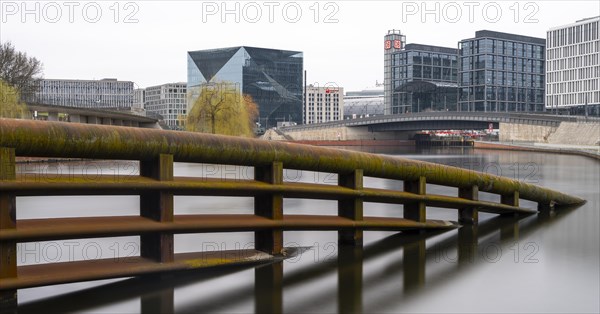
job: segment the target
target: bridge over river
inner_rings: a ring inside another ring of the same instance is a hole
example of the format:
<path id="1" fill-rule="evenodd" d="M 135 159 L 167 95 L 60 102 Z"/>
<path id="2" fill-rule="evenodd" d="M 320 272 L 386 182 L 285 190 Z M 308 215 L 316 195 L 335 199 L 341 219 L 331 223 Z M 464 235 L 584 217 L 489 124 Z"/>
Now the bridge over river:
<path id="1" fill-rule="evenodd" d="M 547 114 L 484 112 L 421 112 L 408 114 L 386 115 L 303 125 L 281 127 L 278 131 L 283 136 L 287 136 L 286 140 L 354 140 L 391 139 L 402 140 L 411 139 L 415 132 L 423 130 L 486 130 L 490 128 L 500 129 L 500 141 L 517 141 L 548 142 L 556 132 L 559 143 L 567 139 L 582 138 L 585 144 L 590 145 L 597 144 L 585 140 L 590 138 L 598 140 L 600 132 L 600 117 L 568 116 Z"/>

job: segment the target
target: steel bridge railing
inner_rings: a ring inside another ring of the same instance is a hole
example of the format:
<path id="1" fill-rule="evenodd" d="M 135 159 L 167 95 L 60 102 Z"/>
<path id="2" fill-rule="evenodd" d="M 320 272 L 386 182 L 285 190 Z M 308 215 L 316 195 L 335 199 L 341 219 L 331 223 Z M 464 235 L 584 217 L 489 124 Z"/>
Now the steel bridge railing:
<path id="1" fill-rule="evenodd" d="M 518 206 L 520 198 L 537 202 L 539 210 L 548 210 L 554 207 L 582 205 L 584 200 L 559 192 L 511 179 L 453 167 L 395 157 L 269 141 L 194 133 L 69 123 L 0 119 L 0 296 L 4 300 L 16 297 L 16 289 L 46 285 L 224 265 L 267 261 L 284 254 L 283 232 L 290 230 L 337 230 L 340 243 L 362 245 L 362 230 L 420 231 L 452 229 L 459 225 L 453 222 L 426 219 L 426 206 L 458 209 L 458 222 L 469 224 L 477 223 L 479 211 L 507 215 L 530 214 L 537 210 Z M 140 235 L 141 255 L 114 260 L 108 259 L 17 266 L 16 244 L 24 242 L 123 236 Z M 16 197 L 45 195 L 140 195 L 140 216 L 87 217 L 16 220 Z M 92 181 L 76 175 L 49 177 L 17 176 L 16 156 L 62 158 L 80 158 L 139 161 L 139 175 L 119 176 L 112 175 L 98 176 Z M 255 231 L 255 248 L 247 250 L 174 254 L 174 234 Z M 254 215 L 174 215 L 174 195 L 246 196 L 254 198 Z M 254 167 L 254 180 L 198 178 L 173 176 L 173 162 L 206 163 Z M 338 216 L 284 214 L 283 198 L 296 198 L 338 200 Z M 283 182 L 283 169 L 293 169 L 338 174 L 338 185 L 310 183 Z M 403 217 L 368 217 L 363 215 L 364 202 L 403 204 Z M 404 181 L 403 191 L 363 187 L 364 176 Z M 457 196 L 426 194 L 426 183 L 459 188 Z M 501 195 L 499 203 L 478 200 L 479 190 Z"/>

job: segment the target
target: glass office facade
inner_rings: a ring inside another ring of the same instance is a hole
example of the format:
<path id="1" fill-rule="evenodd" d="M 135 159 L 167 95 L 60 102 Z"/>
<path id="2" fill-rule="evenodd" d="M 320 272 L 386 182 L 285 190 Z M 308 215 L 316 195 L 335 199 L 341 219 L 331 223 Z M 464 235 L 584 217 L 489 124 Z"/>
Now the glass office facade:
<path id="1" fill-rule="evenodd" d="M 545 69 L 545 39 L 488 31 L 477 31 L 475 38 L 463 40 L 459 43 L 459 73 L 458 80 L 460 97 L 458 105 L 458 111 L 526 112 L 544 111 Z"/>
<path id="2" fill-rule="evenodd" d="M 457 99 L 457 49 L 414 44 L 407 44 L 405 51 L 394 54 L 392 79 L 394 89 L 392 101 L 392 114 L 429 111 L 455 111 Z"/>
<path id="3" fill-rule="evenodd" d="M 237 87 L 240 92 L 252 96 L 259 108 L 259 122 L 262 128 L 276 127 L 278 122 L 289 122 L 302 123 L 303 57 L 302 52 L 248 47 L 238 47 L 188 52 L 188 111 L 199 96 L 202 85 L 206 84 L 227 82 Z"/>
<path id="4" fill-rule="evenodd" d="M 394 114 L 429 111 L 456 111 L 457 96 L 458 53 L 457 49 L 417 44 L 402 44 L 401 50 L 394 47 L 385 46 L 384 94 L 386 114 Z M 386 41 L 394 41 L 395 37 L 405 38 L 398 33 L 390 31 L 386 37 Z"/>

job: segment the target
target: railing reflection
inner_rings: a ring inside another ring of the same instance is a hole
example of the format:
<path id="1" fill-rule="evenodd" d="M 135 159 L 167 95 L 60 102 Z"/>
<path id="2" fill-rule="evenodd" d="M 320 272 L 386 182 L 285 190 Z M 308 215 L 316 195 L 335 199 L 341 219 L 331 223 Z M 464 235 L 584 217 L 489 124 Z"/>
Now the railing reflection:
<path id="1" fill-rule="evenodd" d="M 140 312 L 145 313 L 162 313 L 179 312 L 183 313 L 225 311 L 233 305 L 254 300 L 254 310 L 259 313 L 305 312 L 315 304 L 324 304 L 328 302 L 337 302 L 337 311 L 356 313 L 386 311 L 392 305 L 424 292 L 426 287 L 432 287 L 460 276 L 479 262 L 490 247 L 510 244 L 546 225 L 555 222 L 569 214 L 572 210 L 561 210 L 561 212 L 541 214 L 524 218 L 501 216 L 482 221 L 479 225 L 466 225 L 451 235 L 443 234 L 444 238 L 430 244 L 441 232 L 417 234 L 396 234 L 362 247 L 339 245 L 337 259 L 318 263 L 285 273 L 283 260 L 254 268 L 254 282 L 232 282 L 230 289 L 214 298 L 201 298 L 191 303 L 176 306 L 174 297 L 178 288 L 252 269 L 252 266 L 226 268 L 205 272 L 187 272 L 166 277 L 146 277 L 129 279 L 93 288 L 19 305 L 18 313 L 37 313 L 46 309 L 63 312 L 81 311 L 137 298 L 141 300 Z M 286 290 L 327 276 L 337 271 L 337 290 L 326 289 L 304 300 L 293 308 L 286 307 L 284 296 Z M 377 271 L 367 271 L 364 264 L 374 260 L 378 261 Z M 402 290 L 380 288 L 390 284 L 396 287 L 403 286 Z M 402 248 L 402 259 L 390 257 Z M 205 295 L 208 291 L 198 291 L 198 295 Z M 427 272 L 428 267 L 435 271 Z M 378 290 L 377 294 L 369 293 Z"/>
<path id="2" fill-rule="evenodd" d="M 339 245 L 338 250 L 337 262 L 338 278 L 338 293 L 337 300 L 339 313 L 362 313 L 363 271 L 363 246 Z"/>
<path id="3" fill-rule="evenodd" d="M 255 313 L 282 313 L 283 305 L 283 260 L 263 266 L 257 267 L 255 270 L 255 287 L 254 291 L 255 301 Z"/>

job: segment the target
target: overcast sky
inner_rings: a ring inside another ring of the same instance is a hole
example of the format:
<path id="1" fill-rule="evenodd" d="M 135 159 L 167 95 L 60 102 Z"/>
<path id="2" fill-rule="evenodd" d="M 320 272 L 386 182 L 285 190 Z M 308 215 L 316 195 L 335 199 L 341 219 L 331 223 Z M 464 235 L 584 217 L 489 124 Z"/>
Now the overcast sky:
<path id="1" fill-rule="evenodd" d="M 135 82 L 137 87 L 146 87 L 171 82 L 187 82 L 187 51 L 237 46 L 241 45 L 302 51 L 309 83 L 325 84 L 332 81 L 348 90 L 358 90 L 383 81 L 383 37 L 389 29 L 400 29 L 407 38 L 406 42 L 456 47 L 459 40 L 474 37 L 475 31 L 485 29 L 545 38 L 548 28 L 572 23 L 583 18 L 600 15 L 600 1 L 400 1 L 136 1 L 57 1 L 53 2 L 0 0 L 0 41 L 12 41 L 17 49 L 44 62 L 44 78 L 86 79 L 116 78 Z"/>

